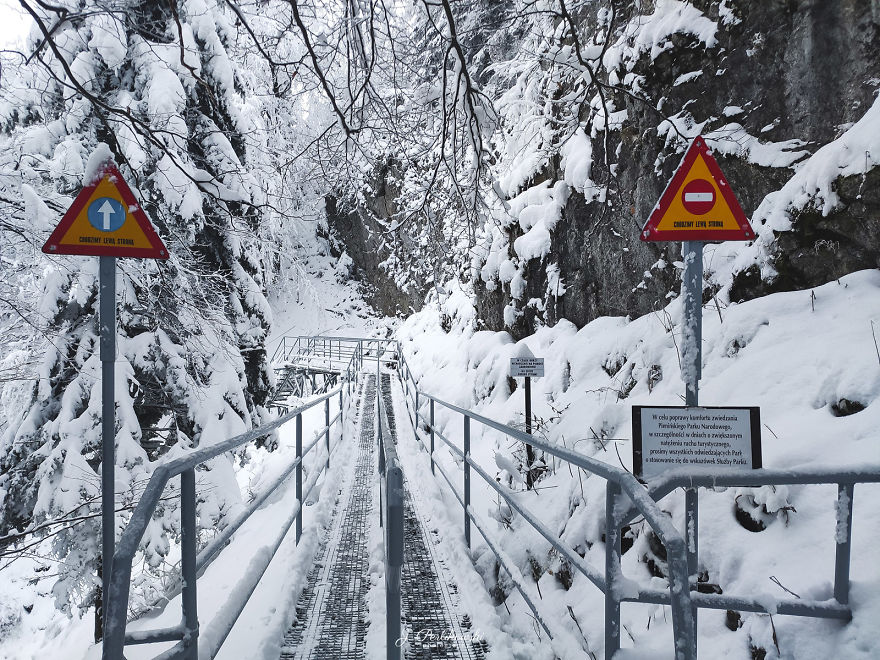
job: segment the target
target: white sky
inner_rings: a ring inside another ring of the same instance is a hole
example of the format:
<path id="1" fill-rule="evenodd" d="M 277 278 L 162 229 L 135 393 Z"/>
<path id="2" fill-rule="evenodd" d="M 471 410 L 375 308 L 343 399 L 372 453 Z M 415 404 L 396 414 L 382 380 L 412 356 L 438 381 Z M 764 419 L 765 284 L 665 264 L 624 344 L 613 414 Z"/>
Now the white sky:
<path id="1" fill-rule="evenodd" d="M 22 44 L 32 25 L 30 16 L 26 14 L 17 0 L 0 0 L 0 48 L 13 47 Z"/>

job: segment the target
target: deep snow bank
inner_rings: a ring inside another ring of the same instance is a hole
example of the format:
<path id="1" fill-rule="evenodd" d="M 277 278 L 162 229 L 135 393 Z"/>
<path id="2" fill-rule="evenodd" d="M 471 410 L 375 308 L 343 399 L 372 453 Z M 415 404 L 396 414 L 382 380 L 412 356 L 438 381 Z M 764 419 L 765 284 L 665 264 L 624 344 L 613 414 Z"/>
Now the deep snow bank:
<path id="1" fill-rule="evenodd" d="M 880 271 L 858 272 L 809 291 L 782 293 L 718 309 L 712 301 L 704 310 L 702 405 L 761 406 L 764 466 L 774 468 L 880 466 L 880 359 L 872 332 L 880 339 Z M 525 344 L 546 362 L 546 377 L 533 383 L 533 402 L 538 431 L 550 440 L 631 470 L 631 405 L 682 405 L 684 388 L 679 371 L 681 302 L 636 319 L 601 317 L 579 330 L 565 320 L 515 344 L 507 333 L 475 331 L 476 321 L 470 294 L 459 286 L 406 321 L 397 334 L 423 391 L 513 425 L 523 424 L 522 388 L 512 392 L 508 360 Z M 834 559 L 835 489 L 831 486 L 725 489 L 701 493 L 700 558 L 708 580 L 730 594 L 761 596 L 771 600 L 789 596 L 775 581 L 805 598 L 831 598 Z M 880 576 L 875 551 L 880 539 L 880 515 L 875 504 L 880 487 L 868 485 L 855 488 L 852 585 L 853 621 L 849 624 L 780 616 L 744 615 L 735 631 L 725 626 L 726 612 L 700 612 L 700 657 L 749 658 L 749 646 L 767 649 L 767 658 L 880 657 L 880 645 L 872 626 L 880 617 Z M 492 528 L 524 575 L 537 577 L 544 610 L 585 640 L 578 653 L 602 651 L 602 595 L 577 573 L 571 577 L 548 544 L 474 480 L 474 502 L 483 519 L 495 518 Z M 550 461 L 539 491 L 518 496 L 569 544 L 599 568 L 604 564 L 604 481 Z M 624 605 L 624 647 L 671 649 L 671 618 L 662 606 Z M 517 490 L 524 488 L 515 467 L 521 459 L 521 448 L 478 425 L 472 428 L 472 452 L 484 467 Z M 666 581 L 651 575 L 664 567 L 648 528 L 636 523 L 630 534 L 635 543 L 623 556 L 625 575 L 661 589 Z M 509 594 L 511 588 L 486 548 L 476 542 L 474 556 L 489 587 Z M 438 409 L 437 428 L 460 443 L 461 420 Z M 660 502 L 680 527 L 683 516 L 683 495 L 674 493 Z M 532 627 L 514 593 L 506 603 L 513 617 Z M 455 475 L 461 471 L 450 456 L 440 458 Z M 574 627 L 575 616 L 584 631 L 581 637 Z"/>

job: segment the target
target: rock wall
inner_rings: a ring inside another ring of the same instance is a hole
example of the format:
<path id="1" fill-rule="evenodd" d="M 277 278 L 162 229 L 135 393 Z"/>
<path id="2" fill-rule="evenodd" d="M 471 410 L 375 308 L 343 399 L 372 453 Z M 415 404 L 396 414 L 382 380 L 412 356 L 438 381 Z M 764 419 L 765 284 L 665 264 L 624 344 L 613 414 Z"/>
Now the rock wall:
<path id="1" fill-rule="evenodd" d="M 565 318 L 580 326 L 601 315 L 640 315 L 662 307 L 679 286 L 680 243 L 642 243 L 637 234 L 681 160 L 682 143 L 672 150 L 665 134 L 658 129 L 666 116 L 681 120 L 682 129 L 703 121 L 703 135 L 737 123 L 742 126 L 741 148 L 722 148 L 714 153 L 749 218 L 769 194 L 780 189 L 802 163 L 821 146 L 836 139 L 873 106 L 880 84 L 880 6 L 876 0 L 782 0 L 689 2 L 717 24 L 716 43 L 709 47 L 690 34 L 676 32 L 660 55 L 644 52 L 631 72 L 644 78 L 640 95 L 621 94 L 609 87 L 607 96 L 627 112 L 619 130 L 592 132 L 592 179 L 609 187 L 604 203 L 572 191 L 551 234 L 551 251 L 544 259 L 532 259 L 522 270 L 527 285 L 518 299 L 506 285 L 493 289 L 476 280 L 478 316 L 493 330 L 505 327 L 504 308 L 513 304 L 520 314 L 508 328 L 517 339 L 531 333 L 537 325 Z M 792 230 L 773 233 L 775 240 L 769 248 L 773 274 L 762 276 L 758 264 L 735 273 L 725 293 L 736 302 L 775 291 L 813 287 L 858 269 L 880 267 L 880 197 L 878 193 L 880 154 L 866 154 L 866 175 L 840 178 L 832 186 L 840 201 L 829 214 L 809 207 L 791 210 Z M 785 153 L 804 152 L 784 167 L 775 166 L 747 136 L 757 139 L 759 145 L 787 143 Z M 565 179 L 559 156 L 528 184 Z M 517 259 L 513 243 L 527 232 L 515 222 L 508 227 L 508 258 Z M 565 294 L 554 295 L 545 265 L 556 263 Z M 721 285 L 712 281 L 714 264 L 707 264 L 707 296 Z M 634 7 L 622 22 L 637 16 Z M 580 116 L 589 128 L 588 112 Z"/>
<path id="2" fill-rule="evenodd" d="M 519 254 L 513 245 L 530 230 L 518 217 L 500 221 L 487 214 L 486 227 L 502 227 L 504 242 L 488 236 L 475 264 L 458 264 L 461 275 L 471 279 L 481 327 L 509 330 L 517 339 L 564 317 L 580 327 L 601 315 L 641 315 L 662 307 L 679 289 L 680 243 L 642 243 L 637 235 L 678 165 L 689 140 L 698 133 L 710 136 L 714 154 L 760 237 L 758 246 L 741 246 L 762 256 L 731 271 L 727 263 L 706 263 L 708 296 L 717 291 L 734 302 L 776 291 L 809 288 L 856 270 L 880 267 L 880 153 L 865 153 L 864 174 L 837 178 L 830 187 L 837 200 L 832 206 L 807 202 L 784 210 L 791 227 L 768 226 L 770 200 L 821 147 L 838 139 L 874 105 L 880 86 L 880 0 L 658 0 L 626 3 L 592 2 L 573 8 L 581 46 L 587 53 L 591 37 L 601 44 L 611 7 L 615 7 L 609 41 L 622 56 L 591 61 L 606 100 L 620 121 L 613 123 L 596 110 L 596 87 L 583 85 L 587 75 L 552 74 L 561 53 L 575 42 L 560 19 L 542 28 L 557 35 L 545 40 L 546 51 L 532 53 L 536 42 L 527 42 L 532 18 L 511 16 L 511 3 L 492 3 L 491 16 L 511 19 L 480 23 L 480 39 L 469 40 L 475 75 L 501 108 L 515 88 L 541 80 L 542 89 L 522 106 L 546 104 L 547 143 L 540 146 L 545 158 L 522 183 L 505 189 L 504 205 L 531 187 L 567 180 L 563 145 L 579 127 L 589 136 L 592 152 L 590 178 L 604 193 L 588 194 L 572 185 L 550 229 L 550 250 L 539 256 Z M 342 213 L 328 203 L 330 227 L 373 292 L 373 303 L 383 312 L 393 314 L 418 309 L 448 253 L 426 251 L 418 232 L 390 231 L 383 223 L 394 216 L 392 173 L 387 169 L 364 209 Z M 502 182 L 522 161 L 504 157 L 504 147 L 518 139 L 516 127 L 502 125 L 494 138 L 498 154 L 492 177 Z M 498 72 L 497 61 L 534 56 L 537 64 L 520 80 Z M 513 282 L 485 269 L 499 248 L 519 273 Z M 573 117 L 562 130 L 556 127 L 565 116 Z M 396 268 L 386 268 L 391 256 Z"/>

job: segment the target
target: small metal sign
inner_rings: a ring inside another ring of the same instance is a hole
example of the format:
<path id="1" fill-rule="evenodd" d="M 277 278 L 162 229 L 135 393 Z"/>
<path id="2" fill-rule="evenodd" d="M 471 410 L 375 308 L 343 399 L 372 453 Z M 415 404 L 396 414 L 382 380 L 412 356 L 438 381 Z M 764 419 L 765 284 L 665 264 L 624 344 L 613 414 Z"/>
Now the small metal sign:
<path id="1" fill-rule="evenodd" d="M 661 474 L 668 469 L 687 467 L 713 468 L 717 470 L 761 468 L 760 412 L 758 407 L 735 408 L 731 407 L 659 407 L 633 406 L 633 467 L 635 475 L 647 479 Z"/>
<path id="2" fill-rule="evenodd" d="M 544 376 L 544 358 L 534 357 L 512 357 L 510 364 L 510 376 L 514 378 L 519 377 L 539 378 Z"/>

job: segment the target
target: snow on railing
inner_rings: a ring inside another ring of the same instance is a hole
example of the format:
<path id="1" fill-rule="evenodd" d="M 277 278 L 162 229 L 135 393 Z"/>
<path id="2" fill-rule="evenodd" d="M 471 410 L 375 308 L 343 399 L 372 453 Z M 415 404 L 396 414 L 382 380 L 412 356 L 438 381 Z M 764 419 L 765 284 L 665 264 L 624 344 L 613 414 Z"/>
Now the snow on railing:
<path id="1" fill-rule="evenodd" d="M 227 637 L 292 525 L 296 522 L 296 540 L 298 544 L 302 531 L 301 509 L 303 500 L 302 460 L 325 438 L 326 462 L 309 476 L 305 497 L 309 496 L 319 477 L 330 466 L 331 446 L 329 429 L 343 417 L 343 394 L 351 389 L 340 386 L 265 425 L 212 446 L 197 449 L 186 455 L 159 466 L 155 469 L 121 537 L 114 553 L 107 604 L 102 660 L 117 660 L 123 657 L 124 645 L 176 641 L 176 645 L 160 657 L 194 660 L 199 656 L 199 624 L 196 607 L 197 577 L 219 553 L 233 534 L 293 472 L 296 477 L 296 501 L 270 549 L 255 558 L 256 568 L 249 572 L 249 584 L 237 590 L 225 608 L 228 615 L 210 629 L 208 656 L 213 658 Z M 197 547 L 195 467 L 211 459 L 266 436 L 293 419 L 296 424 L 296 459 L 275 481 L 197 555 Z M 181 533 L 182 623 L 170 628 L 125 634 L 133 558 L 168 481 L 179 474 L 181 481 Z M 302 445 L 302 413 L 322 403 L 325 407 L 325 425 L 304 451 Z M 329 408 L 331 399 L 339 395 L 339 412 L 331 421 Z"/>
<path id="2" fill-rule="evenodd" d="M 417 442 L 429 453 L 432 475 L 439 471 L 463 507 L 465 541 L 470 547 L 470 526 L 473 522 L 543 628 L 552 639 L 556 635 L 528 594 L 521 573 L 485 530 L 470 504 L 470 471 L 474 471 L 575 567 L 605 594 L 605 657 L 609 660 L 620 647 L 620 608 L 622 602 L 654 603 L 672 606 L 676 660 L 696 660 L 695 611 L 699 608 L 724 609 L 848 620 L 852 616 L 848 606 L 853 494 L 855 483 L 880 483 L 880 469 L 862 469 L 847 471 L 819 471 L 806 469 L 785 471 L 762 469 L 716 474 L 707 471 L 679 470 L 649 482 L 647 488 L 628 472 L 573 451 L 550 444 L 541 439 L 441 400 L 420 390 L 402 351 L 398 358 L 400 377 L 405 389 L 405 399 Z M 781 600 L 768 603 L 766 599 L 699 593 L 688 577 L 688 554 L 684 538 L 660 510 L 656 502 L 677 488 L 778 485 L 836 484 L 838 488 L 834 596 L 833 601 Z M 606 480 L 606 553 L 604 574 L 559 540 L 538 518 L 513 498 L 507 490 L 480 467 L 470 456 L 470 428 L 471 420 L 538 448 Z M 670 570 L 669 591 L 642 589 L 623 576 L 621 569 L 621 528 L 637 515 L 643 515 L 666 548 Z M 435 403 L 463 416 L 463 450 L 435 429 Z M 450 477 L 434 460 L 435 440 L 438 436 L 462 463 L 463 494 Z M 430 447 L 426 447 L 421 434 L 420 421 L 426 424 Z M 427 400 L 428 418 L 423 417 L 421 402 Z"/>

